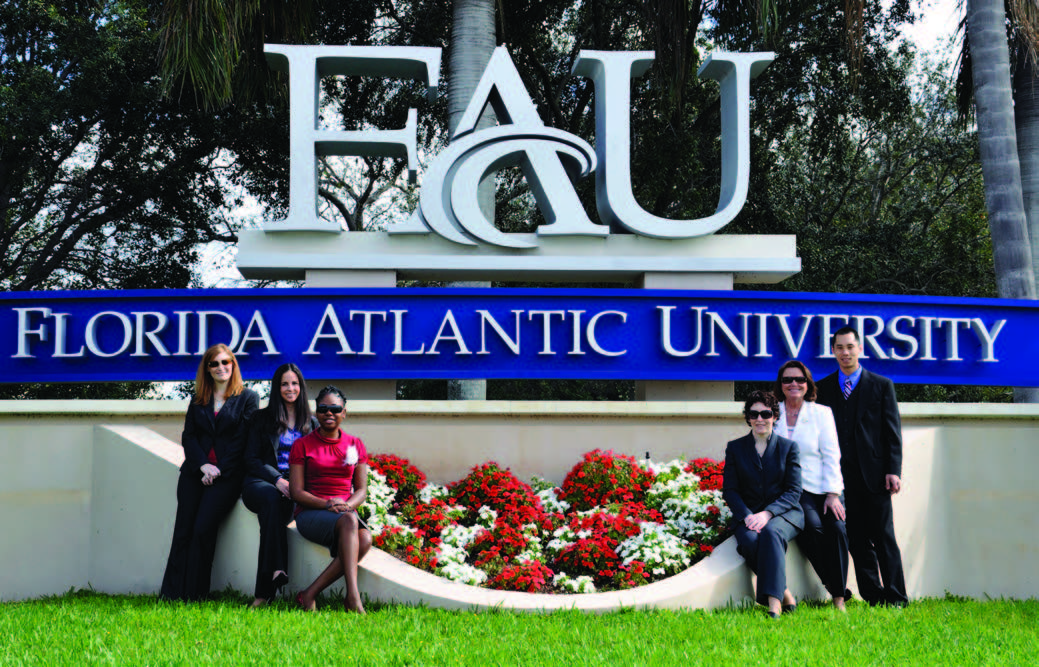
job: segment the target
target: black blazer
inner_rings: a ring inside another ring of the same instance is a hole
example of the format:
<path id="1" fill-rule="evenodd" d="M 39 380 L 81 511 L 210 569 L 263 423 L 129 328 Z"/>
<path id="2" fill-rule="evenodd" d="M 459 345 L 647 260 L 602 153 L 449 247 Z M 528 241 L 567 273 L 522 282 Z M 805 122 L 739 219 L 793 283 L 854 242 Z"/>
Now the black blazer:
<path id="1" fill-rule="evenodd" d="M 254 413 L 250 422 L 246 447 L 244 457 L 245 468 L 248 475 L 274 484 L 280 478 L 284 477 L 277 466 L 278 434 L 268 430 L 271 424 L 270 407 L 268 406 Z M 318 424 L 316 418 L 311 417 L 310 431 L 314 430 Z"/>
<path id="2" fill-rule="evenodd" d="M 839 438 L 842 472 L 846 480 L 851 472 L 859 472 L 870 492 L 885 493 L 885 475 L 890 474 L 901 476 L 902 458 L 902 442 L 900 418 L 894 384 L 890 379 L 864 369 L 854 392 L 858 394 L 856 413 L 854 417 L 854 437 L 852 441 L 845 437 Z M 817 383 L 818 397 L 817 402 L 830 407 L 836 419 L 839 419 L 839 410 L 843 410 L 845 403 L 839 384 L 838 373 L 834 372 Z M 857 459 L 859 471 L 848 470 Z"/>
<path id="3" fill-rule="evenodd" d="M 747 516 L 765 510 L 770 511 L 774 517 L 782 518 L 798 529 L 804 529 L 804 517 L 800 502 L 802 490 L 798 447 L 795 441 L 779 436 L 774 431 L 761 458 L 756 453 L 753 433 L 728 443 L 726 449 L 722 491 L 724 499 L 733 513 L 734 519 L 741 523 Z"/>
<path id="4" fill-rule="evenodd" d="M 182 439 L 182 444 L 185 454 L 185 461 L 181 468 L 184 473 L 201 475 L 200 467 L 208 462 L 209 449 L 215 450 L 218 468 L 224 478 L 243 475 L 243 456 L 249 419 L 258 408 L 259 402 L 258 394 L 249 389 L 244 389 L 242 393 L 227 400 L 214 418 L 212 398 L 207 406 L 201 406 L 193 402 L 188 407 Z"/>

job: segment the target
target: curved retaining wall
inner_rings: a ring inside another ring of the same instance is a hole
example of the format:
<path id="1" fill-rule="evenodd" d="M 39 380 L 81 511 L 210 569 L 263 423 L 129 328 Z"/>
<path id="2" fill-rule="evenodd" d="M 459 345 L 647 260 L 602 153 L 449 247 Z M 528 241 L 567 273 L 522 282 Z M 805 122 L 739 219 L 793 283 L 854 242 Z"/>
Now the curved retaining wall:
<path id="1" fill-rule="evenodd" d="M 41 596 L 89 586 L 106 593 L 155 592 L 161 579 L 173 523 L 177 468 L 183 456 L 179 445 L 165 437 L 179 433 L 185 402 L 0 402 L 0 456 L 17 469 L 0 492 L 0 598 L 7 600 Z M 903 551 L 909 593 L 913 597 L 944 595 L 1039 597 L 1039 581 L 1031 572 L 1039 554 L 1039 533 L 1015 528 L 1033 523 L 1031 513 L 1039 503 L 1033 472 L 1039 464 L 1039 405 L 915 405 L 902 405 L 905 446 L 904 491 L 895 498 L 896 531 Z M 654 404 L 412 403 L 350 402 L 349 430 L 363 437 L 372 449 L 408 456 L 440 483 L 459 478 L 473 465 L 493 458 L 523 477 L 536 472 L 558 482 L 583 452 L 598 447 L 661 459 L 677 456 L 719 456 L 725 441 L 744 433 L 737 403 Z M 749 597 L 752 579 L 730 542 L 725 543 L 711 557 L 678 576 L 632 591 L 592 595 L 550 596 L 494 592 L 442 580 L 374 551 L 362 562 L 361 587 L 371 598 L 458 609 L 501 607 L 530 610 L 574 607 L 598 611 L 620 607 L 717 607 Z M 215 589 L 229 585 L 246 592 L 252 591 L 258 535 L 254 516 L 239 504 L 223 529 L 213 577 Z M 300 587 L 328 563 L 328 552 L 292 534 L 291 587 Z M 793 548 L 787 558 L 792 588 L 802 596 L 822 597 L 817 580 Z"/>

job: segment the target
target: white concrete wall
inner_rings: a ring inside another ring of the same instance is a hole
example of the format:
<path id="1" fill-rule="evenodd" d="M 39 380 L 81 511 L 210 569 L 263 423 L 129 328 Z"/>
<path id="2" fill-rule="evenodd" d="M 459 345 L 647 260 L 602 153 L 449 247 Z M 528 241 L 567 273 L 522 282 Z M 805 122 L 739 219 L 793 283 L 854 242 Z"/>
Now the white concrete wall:
<path id="1" fill-rule="evenodd" d="M 0 454 L 10 467 L 0 491 L 0 600 L 23 599 L 89 586 L 103 592 L 155 592 L 160 584 L 172 530 L 177 469 L 183 456 L 178 443 L 185 402 L 47 402 L 0 402 Z M 1039 553 L 1039 537 L 1033 517 L 1039 496 L 1031 476 L 1039 463 L 1039 405 L 902 405 L 905 445 L 904 492 L 895 497 L 895 519 L 911 597 L 944 595 L 1039 597 L 1039 579 L 1031 571 Z M 726 441 L 745 432 L 737 403 L 424 403 L 351 401 L 346 428 L 363 438 L 371 451 L 396 453 L 411 459 L 439 483 L 458 479 L 473 465 L 493 459 L 525 478 L 536 472 L 558 482 L 585 451 L 598 447 L 661 460 L 677 456 L 720 456 Z M 252 592 L 258 538 L 255 517 L 239 504 L 223 529 L 214 572 L 213 585 Z M 682 595 L 646 592 L 646 597 L 666 606 L 713 606 L 751 590 L 746 568 L 733 569 L 730 555 L 683 578 L 692 588 Z M 406 601 L 441 599 L 444 590 L 421 592 L 423 578 L 410 568 L 378 557 L 366 560 L 361 586 L 373 597 Z M 291 587 L 302 587 L 329 561 L 327 551 L 291 533 Z M 527 597 L 489 597 L 452 585 L 445 606 L 546 606 Z M 789 558 L 790 581 L 803 594 L 818 595 L 822 589 L 794 552 Z M 589 609 L 602 608 L 602 597 L 578 604 Z"/>
<path id="2" fill-rule="evenodd" d="M 5 472 L 0 489 L 0 586 L 0 598 L 11 599 L 64 592 L 73 587 L 84 587 L 89 580 L 89 566 L 85 548 L 89 541 L 91 522 L 91 481 L 93 473 L 92 428 L 54 423 L 43 429 L 34 423 L 5 424 L 0 425 L 0 460 L 5 462 Z"/>

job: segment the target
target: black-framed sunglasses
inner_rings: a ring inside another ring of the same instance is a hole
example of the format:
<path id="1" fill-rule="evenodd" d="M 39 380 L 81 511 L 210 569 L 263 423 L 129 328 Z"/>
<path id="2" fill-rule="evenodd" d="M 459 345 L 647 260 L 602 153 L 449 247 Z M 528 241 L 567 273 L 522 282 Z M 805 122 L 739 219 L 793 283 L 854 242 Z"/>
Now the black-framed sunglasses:
<path id="1" fill-rule="evenodd" d="M 208 362 L 208 368 L 216 368 L 220 366 L 228 366 L 232 364 L 232 360 L 228 359 L 223 359 L 219 360 L 212 360 Z"/>
<path id="2" fill-rule="evenodd" d="M 338 414 L 344 411 L 344 406 L 340 405 L 331 404 L 319 404 L 316 408 L 316 413 L 327 413 Z"/>
<path id="3" fill-rule="evenodd" d="M 790 384 L 795 382 L 799 384 L 807 384 L 807 376 L 785 376 L 781 378 L 782 384 Z"/>
<path id="4" fill-rule="evenodd" d="M 765 410 L 757 411 L 753 410 L 749 410 L 745 413 L 748 420 L 753 420 L 759 418 L 767 420 L 772 418 L 774 414 L 772 410 Z"/>

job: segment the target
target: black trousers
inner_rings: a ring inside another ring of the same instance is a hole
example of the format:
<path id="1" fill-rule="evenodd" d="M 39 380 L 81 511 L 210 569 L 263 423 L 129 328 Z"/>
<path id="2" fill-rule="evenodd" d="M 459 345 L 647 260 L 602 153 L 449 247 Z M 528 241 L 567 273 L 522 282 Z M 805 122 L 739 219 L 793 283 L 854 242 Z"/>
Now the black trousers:
<path id="1" fill-rule="evenodd" d="M 884 604 L 904 604 L 908 601 L 900 551 L 894 534 L 893 513 L 890 493 L 870 493 L 860 475 L 853 472 L 844 477 L 847 517 L 847 531 L 851 556 L 853 560 L 859 592 L 862 598 L 871 605 Z"/>
<path id="2" fill-rule="evenodd" d="M 213 560 L 215 552 L 218 529 L 237 501 L 241 491 L 241 477 L 224 478 L 220 477 L 210 486 L 203 485 L 199 471 L 182 472 L 178 480 L 177 493 L 178 504 L 171 547 L 160 593 L 161 598 L 173 600 L 201 600 L 209 595 Z"/>
<path id="3" fill-rule="evenodd" d="M 799 532 L 797 528 L 781 517 L 773 517 L 759 533 L 752 532 L 740 521 L 736 526 L 737 549 L 753 572 L 757 575 L 756 601 L 761 604 L 767 604 L 767 597 L 774 597 L 781 600 L 786 587 L 785 560 L 787 545 Z"/>
<path id="4" fill-rule="evenodd" d="M 255 598 L 270 599 L 276 595 L 276 589 L 273 583 L 273 574 L 278 571 L 288 572 L 288 556 L 287 525 L 291 522 L 294 504 L 279 491 L 275 485 L 258 478 L 250 477 L 245 480 L 242 490 L 242 499 L 246 507 L 257 515 L 260 536 L 255 587 Z"/>
<path id="5" fill-rule="evenodd" d="M 831 512 L 823 513 L 826 496 L 805 491 L 801 495 L 800 503 L 805 516 L 805 529 L 797 536 L 797 541 L 822 582 L 831 596 L 849 598 L 849 593 L 846 588 L 849 563 L 849 544 L 845 521 L 839 519 Z"/>

